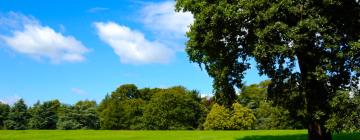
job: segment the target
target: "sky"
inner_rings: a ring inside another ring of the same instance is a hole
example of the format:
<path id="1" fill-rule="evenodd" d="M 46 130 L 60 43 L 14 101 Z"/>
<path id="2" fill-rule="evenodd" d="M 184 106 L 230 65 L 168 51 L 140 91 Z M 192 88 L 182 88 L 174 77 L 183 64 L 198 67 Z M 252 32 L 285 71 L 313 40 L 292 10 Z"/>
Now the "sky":
<path id="1" fill-rule="evenodd" d="M 194 19 L 191 13 L 175 13 L 174 8 L 174 1 L 160 0 L 104 0 L 100 1 L 78 0 L 63 0 L 59 1 L 37 0 L 28 1 L 20 0 L 0 0 L 0 102 L 11 104 L 22 97 L 27 104 L 31 105 L 37 101 L 45 101 L 55 99 L 67 104 L 73 104 L 80 100 L 93 100 L 100 102 L 106 94 L 111 93 L 120 85 L 129 83 L 134 84 L 141 88 L 148 87 L 152 88 L 156 87 L 165 88 L 180 85 L 192 90 L 197 90 L 204 96 L 212 96 L 212 80 L 207 74 L 205 70 L 201 70 L 197 64 L 190 62 L 184 49 L 187 39 L 185 35 Z M 265 80 L 266 76 L 259 76 L 254 62 L 252 60 L 252 68 L 248 70 L 244 80 L 245 84 L 252 84 Z"/>

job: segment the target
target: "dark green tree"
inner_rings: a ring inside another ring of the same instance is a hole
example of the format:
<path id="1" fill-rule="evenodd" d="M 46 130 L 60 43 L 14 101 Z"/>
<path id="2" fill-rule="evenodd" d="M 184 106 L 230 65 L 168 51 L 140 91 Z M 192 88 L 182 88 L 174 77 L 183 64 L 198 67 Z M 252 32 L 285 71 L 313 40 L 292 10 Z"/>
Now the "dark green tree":
<path id="1" fill-rule="evenodd" d="M 252 109 L 256 117 L 256 120 L 254 124 L 254 129 L 259 129 L 263 130 L 266 129 L 303 129 L 303 122 L 300 120 L 303 120 L 304 114 L 302 113 L 291 114 L 288 110 L 280 106 L 274 106 L 270 99 L 268 101 L 268 90 L 267 92 L 268 87 L 271 83 L 271 81 L 268 80 L 260 82 L 259 84 L 253 84 L 248 86 L 244 85 L 241 89 L 238 99 L 239 102 L 249 108 Z"/>
<path id="2" fill-rule="evenodd" d="M 110 101 L 110 96 L 107 94 L 103 100 L 102 100 L 97 108 L 97 112 L 99 115 L 100 128 L 103 129 L 107 128 L 106 127 L 105 123 L 107 118 L 107 114 Z"/>
<path id="3" fill-rule="evenodd" d="M 140 99 L 130 99 L 125 101 L 121 104 L 123 109 L 124 114 L 123 115 L 124 120 L 124 124 L 126 124 L 126 129 L 136 130 L 141 129 L 142 129 L 145 127 L 142 120 L 143 113 L 145 105 L 146 105 L 144 100 Z"/>
<path id="4" fill-rule="evenodd" d="M 145 107 L 143 116 L 144 124 L 146 129 L 165 130 L 173 129 L 172 130 L 196 129 L 199 125 L 198 123 L 201 116 L 203 110 L 200 106 L 200 102 L 201 100 L 198 96 L 196 92 L 189 91 L 183 87 L 173 87 L 168 89 L 164 89 L 154 94 L 150 101 Z M 195 95 L 198 99 L 193 99 Z"/>
<path id="5" fill-rule="evenodd" d="M 214 88 L 218 102 L 229 106 L 235 101 L 235 94 L 234 85 L 240 89 L 245 70 L 249 69 L 249 60 L 253 57 L 256 61 L 260 74 L 264 74 L 271 78 L 272 84 L 269 89 L 269 96 L 275 103 L 290 109 L 289 111 L 306 110 L 306 117 L 309 139 L 314 140 L 330 140 L 332 130 L 325 127 L 326 122 L 334 111 L 329 102 L 336 96 L 338 90 L 345 90 L 359 83 L 360 67 L 360 5 L 358 0 L 177 0 L 176 6 L 178 10 L 188 11 L 192 13 L 195 19 L 194 23 L 190 26 L 190 31 L 186 34 L 189 38 L 186 51 L 191 61 L 196 62 L 205 68 L 210 76 L 214 78 Z"/>
<path id="6" fill-rule="evenodd" d="M 298 119 L 293 119 L 293 118 L 288 110 L 278 106 L 272 106 L 271 102 L 261 101 L 258 108 L 256 108 L 254 112 L 256 117 L 256 121 L 254 124 L 254 129 L 262 130 L 266 129 L 266 130 L 287 129 L 304 129 L 302 122 L 297 120 Z"/>
<path id="7" fill-rule="evenodd" d="M 27 124 L 29 116 L 27 111 L 27 107 L 23 99 L 20 99 L 12 106 L 8 115 L 8 119 L 4 122 L 5 126 L 6 129 L 15 130 L 23 130 L 27 129 Z"/>
<path id="8" fill-rule="evenodd" d="M 129 100 L 137 99 L 141 97 L 139 91 L 135 85 L 131 84 L 124 84 L 119 87 L 113 92 L 112 92 L 110 96 L 106 96 L 104 100 L 100 103 L 100 107 L 98 111 L 100 115 L 100 123 L 101 129 L 128 129 L 130 128 L 129 115 L 130 113 L 125 111 L 134 111 L 134 109 L 130 109 L 129 106 L 131 104 Z"/>
<path id="9" fill-rule="evenodd" d="M 261 102 L 265 101 L 267 98 L 267 89 L 269 85 L 272 82 L 268 81 L 263 81 L 258 84 L 253 84 L 248 86 L 244 85 L 241 89 L 238 99 L 239 103 L 240 103 L 251 109 L 254 109 L 259 108 Z"/>
<path id="10" fill-rule="evenodd" d="M 149 101 L 153 95 L 157 92 L 161 91 L 163 89 L 157 88 L 141 88 L 143 89 L 139 89 L 140 94 L 140 98 L 144 100 L 145 101 Z"/>
<path id="11" fill-rule="evenodd" d="M 87 100 L 83 101 L 80 101 L 75 104 L 74 109 L 77 113 L 78 114 L 77 118 L 73 118 L 81 125 L 81 129 L 98 129 L 100 128 L 99 119 L 98 115 L 96 111 L 97 106 L 96 101 L 92 101 Z"/>
<path id="12" fill-rule="evenodd" d="M 59 112 L 59 118 L 57 124 L 57 129 L 67 130 L 82 129 L 99 129 L 100 127 L 99 121 L 99 117 L 96 110 L 97 105 L 95 101 L 83 100 L 85 101 L 78 101 L 74 106 L 70 105 L 62 105 Z"/>
<path id="13" fill-rule="evenodd" d="M 7 104 L 3 104 L 5 103 L 0 102 L 0 129 L 4 129 L 4 125 L 5 119 L 6 121 L 10 110 L 10 106 Z"/>
<path id="14" fill-rule="evenodd" d="M 331 129 L 335 130 L 337 132 L 360 132 L 360 96 L 359 91 L 338 91 L 339 93 L 334 97 L 330 103 L 334 110 L 340 110 L 335 112 L 334 111 L 330 118 L 329 121 L 328 119 L 326 125 Z"/>
<path id="15" fill-rule="evenodd" d="M 28 124 L 28 129 L 38 129 L 42 128 L 43 124 L 43 119 L 41 115 L 43 110 L 41 110 L 41 106 L 40 101 L 37 101 L 33 106 L 29 108 L 28 112 L 30 117 Z"/>
<path id="16" fill-rule="evenodd" d="M 64 130 L 71 130 L 80 129 L 82 128 L 82 124 L 78 121 L 80 119 L 80 115 L 79 113 L 74 106 L 68 105 L 63 105 L 65 104 L 61 105 L 59 113 L 59 118 L 56 125 L 57 127 L 57 129 Z"/>
<path id="17" fill-rule="evenodd" d="M 28 110 L 30 117 L 28 124 L 28 128 L 31 129 L 56 129 L 56 126 L 58 118 L 58 110 L 61 104 L 58 100 L 51 100 L 53 101 L 48 101 L 41 104 L 38 102 L 35 104 Z"/>
<path id="18" fill-rule="evenodd" d="M 135 98 L 140 98 L 140 93 L 137 87 L 135 86 L 137 85 L 131 84 L 126 84 L 122 85 L 115 90 L 111 95 L 112 98 L 119 100 L 123 100 Z"/>

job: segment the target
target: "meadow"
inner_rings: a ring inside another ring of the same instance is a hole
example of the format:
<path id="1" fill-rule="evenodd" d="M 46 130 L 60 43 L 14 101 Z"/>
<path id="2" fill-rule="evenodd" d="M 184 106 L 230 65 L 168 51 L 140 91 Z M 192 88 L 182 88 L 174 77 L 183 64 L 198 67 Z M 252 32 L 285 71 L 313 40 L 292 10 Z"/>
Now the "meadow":
<path id="1" fill-rule="evenodd" d="M 265 130 L 243 131 L 140 131 L 106 130 L 20 130 L 16 131 L 12 130 L 0 130 L 0 140 L 307 140 L 307 130 Z M 333 136 L 334 140 L 360 140 L 360 134 L 336 134 Z"/>

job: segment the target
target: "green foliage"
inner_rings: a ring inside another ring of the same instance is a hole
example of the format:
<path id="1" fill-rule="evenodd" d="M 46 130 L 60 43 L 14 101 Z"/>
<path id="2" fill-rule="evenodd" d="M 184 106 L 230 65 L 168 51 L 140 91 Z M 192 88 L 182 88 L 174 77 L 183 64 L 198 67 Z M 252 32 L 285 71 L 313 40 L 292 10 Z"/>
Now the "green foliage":
<path id="1" fill-rule="evenodd" d="M 57 129 L 64 130 L 71 130 L 80 129 L 82 127 L 81 125 L 78 121 L 79 115 L 75 107 L 67 105 L 62 105 L 60 110 L 58 122 L 57 120 Z"/>
<path id="2" fill-rule="evenodd" d="M 66 120 L 66 118 L 61 117 L 58 122 L 57 125 L 57 129 L 64 130 L 72 130 L 81 129 L 81 124 L 75 120 Z"/>
<path id="3" fill-rule="evenodd" d="M 348 132 L 346 133 L 353 132 L 360 132 L 360 98 L 359 93 L 347 91 L 337 91 L 339 92 L 337 96 L 333 98 L 334 99 L 330 102 L 333 107 L 335 111 L 334 112 L 331 116 L 329 120 L 327 120 L 326 124 L 329 129 L 334 130 L 337 132 Z"/>
<path id="4" fill-rule="evenodd" d="M 118 100 L 123 100 L 135 98 L 139 98 L 140 97 L 140 93 L 137 88 L 134 84 L 125 84 L 123 85 L 122 85 L 114 91 L 111 95 L 112 98 Z"/>
<path id="5" fill-rule="evenodd" d="M 223 106 L 216 104 L 214 104 L 211 109 L 209 113 L 206 118 L 204 125 L 204 129 L 207 130 L 211 129 L 218 130 L 224 130 L 228 128 L 229 126 L 230 111 L 226 108 Z"/>
<path id="6" fill-rule="evenodd" d="M 233 129 L 239 130 L 242 129 L 251 129 L 251 127 L 255 121 L 256 119 L 255 115 L 253 113 L 250 109 L 246 107 L 242 107 L 239 103 L 234 103 L 232 106 L 232 113 L 230 119 L 230 128 Z"/>
<path id="7" fill-rule="evenodd" d="M 202 116 L 201 115 L 203 110 L 200 106 L 200 99 L 198 96 L 197 92 L 188 91 L 183 87 L 174 87 L 162 90 L 154 94 L 150 101 L 145 107 L 143 117 L 145 128 L 148 129 L 164 130 L 173 129 L 195 129 L 199 126 L 198 121 Z"/>
<path id="8" fill-rule="evenodd" d="M 95 101 L 80 101 L 73 105 L 68 105 L 62 104 L 57 100 L 47 101 L 42 103 L 38 102 L 28 109 L 23 100 L 19 100 L 12 108 L 4 104 L 0 104 L 0 115 L 7 129 L 60 129 L 64 130 L 85 129 L 119 129 L 134 130 L 145 129 L 168 130 L 200 129 L 223 130 L 264 129 L 302 129 L 301 121 L 295 120 L 291 120 L 292 116 L 288 110 L 279 106 L 273 106 L 272 102 L 267 100 L 267 87 L 270 83 L 268 80 L 260 83 L 242 87 L 238 100 L 241 104 L 235 103 L 229 108 L 214 102 L 214 97 L 207 97 L 201 98 L 198 92 L 193 90 L 192 91 L 180 86 L 164 89 L 152 88 L 154 89 L 146 88 L 135 91 L 132 85 L 121 86 L 115 91 L 110 95 L 106 95 L 98 107 Z M 355 132 L 359 130 L 359 108 L 360 98 L 358 90 L 353 89 L 351 94 L 347 91 L 339 91 L 338 96 L 334 97 L 331 103 L 335 110 L 326 124 L 327 127 L 338 132 Z M 134 92 L 138 96 L 132 96 Z M 341 109 L 341 113 L 336 112 Z"/>
<path id="9" fill-rule="evenodd" d="M 243 86 L 241 89 L 240 96 L 239 94 L 238 99 L 239 103 L 240 103 L 251 109 L 254 109 L 259 108 L 261 102 L 265 101 L 267 98 L 267 91 L 268 87 L 271 82 L 267 80 L 262 82 L 261 82 L 258 84 L 253 84 L 249 86 Z"/>
<path id="10" fill-rule="evenodd" d="M 298 117 L 296 115 L 294 116 L 286 109 L 280 106 L 273 106 L 273 103 L 267 99 L 268 94 L 267 90 L 271 82 L 267 80 L 259 83 L 260 84 L 253 84 L 249 86 L 243 86 L 238 99 L 240 103 L 246 106 L 252 110 L 257 118 L 253 126 L 253 129 L 261 130 L 272 129 L 301 129 L 303 128 L 301 119 L 294 117 Z"/>
<path id="11" fill-rule="evenodd" d="M 332 114 L 342 112 L 342 110 L 334 110 L 330 102 L 338 94 L 337 90 L 348 90 L 359 83 L 360 71 L 360 3 L 355 0 L 325 0 L 321 1 L 307 0 L 222 0 L 211 1 L 198 0 L 177 0 L 176 4 L 177 10 L 188 11 L 194 15 L 195 20 L 187 34 L 189 38 L 187 44 L 186 51 L 191 61 L 198 63 L 205 68 L 210 76 L 214 78 L 214 88 L 216 92 L 217 101 L 228 106 L 234 101 L 234 86 L 240 88 L 244 73 L 249 67 L 249 60 L 255 59 L 261 75 L 266 75 L 272 80 L 269 89 L 269 99 L 276 104 L 288 109 L 293 116 L 299 116 L 303 115 L 311 131 L 309 134 L 311 139 L 330 139 L 332 129 L 325 129 L 324 125 Z M 315 131 L 320 128 L 321 135 Z"/>
<path id="12" fill-rule="evenodd" d="M 130 99 L 125 101 L 124 101 L 122 105 L 123 107 L 125 122 L 123 122 L 127 125 L 127 129 L 135 130 L 144 128 L 142 120 L 143 113 L 145 105 L 145 101 L 141 99 Z"/>
<path id="13" fill-rule="evenodd" d="M 10 106 L 1 102 L 0 103 L 0 129 L 4 129 L 4 121 L 7 120 L 8 115 L 10 110 Z"/>
<path id="14" fill-rule="evenodd" d="M 162 90 L 163 89 L 157 88 L 141 88 L 143 89 L 139 89 L 140 94 L 140 98 L 144 100 L 145 101 L 149 101 L 155 93 L 156 93 Z"/>
<path id="15" fill-rule="evenodd" d="M 216 104 L 213 105 L 211 110 L 207 116 L 206 120 L 204 124 L 204 129 L 211 130 L 234 130 L 251 129 L 251 127 L 255 121 L 256 120 L 255 116 L 251 110 L 252 109 L 246 108 L 248 107 L 243 107 L 238 103 L 234 103 L 230 109 L 229 109 L 224 106 L 223 106 Z"/>
<path id="16" fill-rule="evenodd" d="M 260 102 L 259 108 L 255 109 L 255 115 L 257 119 L 254 125 L 254 129 L 262 130 L 289 129 L 302 129 L 304 128 L 301 123 L 302 122 L 291 118 L 290 112 L 288 110 L 278 106 L 273 107 L 270 103 L 263 101 L 264 102 Z"/>
<path id="17" fill-rule="evenodd" d="M 95 101 L 90 101 L 86 100 L 84 101 L 80 101 L 76 103 L 74 108 L 77 112 L 78 116 L 75 120 L 80 124 L 82 130 L 83 129 L 99 129 L 99 118 L 97 113 L 96 110 L 97 105 Z"/>
<path id="18" fill-rule="evenodd" d="M 56 129 L 57 120 L 58 118 L 57 114 L 58 112 L 58 108 L 60 107 L 60 103 L 58 100 L 54 100 L 52 101 L 48 101 L 41 104 L 38 102 L 32 107 L 28 110 L 30 117 L 28 124 L 29 129 Z"/>
<path id="19" fill-rule="evenodd" d="M 5 126 L 6 129 L 17 130 L 22 130 L 27 129 L 27 124 L 29 116 L 27 111 L 27 107 L 22 98 L 15 103 L 13 107 L 12 106 L 8 115 L 8 119 L 4 122 Z"/>
<path id="20" fill-rule="evenodd" d="M 69 130 L 78 129 L 99 129 L 99 118 L 97 114 L 96 109 L 97 106 L 95 101 L 89 101 L 85 100 L 87 101 L 81 101 L 77 102 L 74 106 L 69 106 L 65 105 L 61 107 L 61 110 L 59 114 L 59 119 L 57 123 L 57 129 Z"/>
<path id="21" fill-rule="evenodd" d="M 97 112 L 99 115 L 99 119 L 100 127 L 101 129 L 105 129 L 107 125 L 106 124 L 107 121 L 106 120 L 108 113 L 107 114 L 110 100 L 110 96 L 107 94 L 103 100 L 102 100 L 97 108 Z"/>
<path id="22" fill-rule="evenodd" d="M 154 89 L 146 88 L 138 90 L 135 85 L 127 84 L 121 86 L 110 95 L 107 95 L 104 100 L 100 104 L 98 109 L 101 129 L 196 129 L 200 125 L 198 120 L 205 117 L 203 110 L 200 106 L 201 99 L 198 97 L 198 93 L 194 91 L 189 91 L 182 87 L 175 87 L 167 89 L 160 89 L 156 88 Z"/>
<path id="23" fill-rule="evenodd" d="M 113 92 L 112 92 L 111 96 L 106 96 L 104 100 L 101 102 L 100 107 L 98 111 L 100 115 L 100 125 L 102 129 L 139 129 L 141 121 L 140 117 L 142 116 L 142 108 L 144 102 L 140 99 L 141 95 L 140 92 L 135 85 L 131 84 L 122 85 Z"/>

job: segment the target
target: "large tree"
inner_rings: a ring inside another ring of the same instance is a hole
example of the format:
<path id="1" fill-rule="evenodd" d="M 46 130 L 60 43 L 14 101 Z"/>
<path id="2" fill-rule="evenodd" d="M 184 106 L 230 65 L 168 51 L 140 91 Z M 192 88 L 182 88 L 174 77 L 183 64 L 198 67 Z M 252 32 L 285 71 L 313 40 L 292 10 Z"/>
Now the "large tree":
<path id="1" fill-rule="evenodd" d="M 196 62 L 206 69 L 209 75 L 214 78 L 214 87 L 218 102 L 230 106 L 235 98 L 234 85 L 240 89 L 245 72 L 249 67 L 249 61 L 253 57 L 256 61 L 260 74 L 264 74 L 271 78 L 272 83 L 269 88 L 269 97 L 278 103 L 293 110 L 306 110 L 306 117 L 308 128 L 309 139 L 330 140 L 332 130 L 325 127 L 325 123 L 333 112 L 330 102 L 339 90 L 348 90 L 358 83 L 360 72 L 360 0 L 177 0 L 176 6 L 177 10 L 188 11 L 192 13 L 195 19 L 187 35 L 189 39 L 186 50 L 192 62 Z"/>

